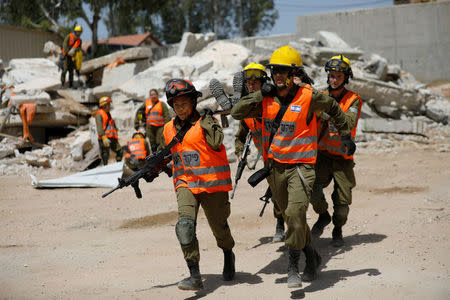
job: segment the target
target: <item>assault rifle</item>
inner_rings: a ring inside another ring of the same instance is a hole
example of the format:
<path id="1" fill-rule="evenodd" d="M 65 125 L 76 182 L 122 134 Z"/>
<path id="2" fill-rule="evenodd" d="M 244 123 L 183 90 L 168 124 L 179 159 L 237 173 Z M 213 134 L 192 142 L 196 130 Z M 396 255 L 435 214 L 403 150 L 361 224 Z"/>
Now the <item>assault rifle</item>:
<path id="1" fill-rule="evenodd" d="M 231 197 L 233 200 L 237 185 L 237 184 L 241 177 L 244 169 L 247 163 L 247 156 L 248 156 L 251 139 L 252 139 L 251 133 L 250 131 L 247 135 L 242 154 L 241 155 L 241 159 L 240 159 L 236 173 L 235 180 L 235 185 L 232 192 Z"/>
<path id="2" fill-rule="evenodd" d="M 101 196 L 104 198 L 113 192 L 117 190 L 131 185 L 134 189 L 137 198 L 142 198 L 142 194 L 140 190 L 138 185 L 139 179 L 143 178 L 147 182 L 152 182 L 156 178 L 157 178 L 162 171 L 166 172 L 170 177 L 172 172 L 167 166 L 171 159 L 171 153 L 167 154 L 163 149 L 159 151 L 151 154 L 144 159 L 146 161 L 144 165 L 137 171 L 132 175 L 128 177 L 124 178 L 118 178 L 118 185 L 114 188 Z"/>
<path id="3" fill-rule="evenodd" d="M 269 202 L 269 200 L 272 196 L 272 193 L 270 187 L 268 187 L 264 195 L 262 197 L 258 198 L 265 203 L 264 204 L 260 213 L 259 216 L 262 217 L 264 213 L 264 211 L 266 207 Z"/>

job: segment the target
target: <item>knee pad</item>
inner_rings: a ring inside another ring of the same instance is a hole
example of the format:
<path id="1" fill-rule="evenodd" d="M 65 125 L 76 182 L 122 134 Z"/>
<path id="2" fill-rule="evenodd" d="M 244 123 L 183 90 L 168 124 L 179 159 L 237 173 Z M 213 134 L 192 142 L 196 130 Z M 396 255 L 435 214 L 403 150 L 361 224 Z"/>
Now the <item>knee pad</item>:
<path id="1" fill-rule="evenodd" d="M 333 220 L 333 224 L 337 226 L 342 226 L 346 223 L 349 211 L 349 206 L 347 205 L 335 205 L 334 207 Z"/>
<path id="2" fill-rule="evenodd" d="M 192 244 L 194 240 L 195 236 L 195 221 L 189 218 L 185 217 L 180 217 L 175 227 L 176 234 L 181 246 L 188 246 Z"/>

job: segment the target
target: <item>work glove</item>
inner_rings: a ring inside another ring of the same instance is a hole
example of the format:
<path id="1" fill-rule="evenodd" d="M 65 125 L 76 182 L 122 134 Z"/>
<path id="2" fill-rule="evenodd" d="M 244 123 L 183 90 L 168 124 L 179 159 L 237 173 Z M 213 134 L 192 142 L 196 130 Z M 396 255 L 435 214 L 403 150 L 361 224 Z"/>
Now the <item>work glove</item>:
<path id="1" fill-rule="evenodd" d="M 275 85 L 271 84 L 272 83 L 264 82 L 261 88 L 261 92 L 264 97 L 275 97 L 276 95 L 276 89 Z"/>
<path id="2" fill-rule="evenodd" d="M 349 156 L 353 155 L 356 149 L 356 145 L 352 139 L 350 134 L 348 134 L 346 135 L 341 137 L 341 141 L 342 145 L 341 146 L 341 150 L 345 151 L 347 156 L 348 154 Z"/>
<path id="3" fill-rule="evenodd" d="M 104 147 L 110 147 L 110 141 L 106 135 L 103 135 L 102 138 L 102 143 Z"/>
<path id="4" fill-rule="evenodd" d="M 70 56 L 74 56 L 76 51 L 77 50 L 73 48 L 69 50 L 68 55 Z"/>
<path id="5" fill-rule="evenodd" d="M 212 115 L 211 116 L 215 113 L 210 109 L 208 108 L 204 108 L 200 113 L 201 117 L 203 118 L 208 115 Z"/>

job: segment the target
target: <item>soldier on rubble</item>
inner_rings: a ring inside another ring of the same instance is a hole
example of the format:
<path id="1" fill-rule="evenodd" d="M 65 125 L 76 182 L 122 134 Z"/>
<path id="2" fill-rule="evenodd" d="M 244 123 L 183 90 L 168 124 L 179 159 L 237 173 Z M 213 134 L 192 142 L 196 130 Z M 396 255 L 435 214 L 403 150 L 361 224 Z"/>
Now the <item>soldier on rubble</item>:
<path id="1" fill-rule="evenodd" d="M 290 46 L 283 46 L 273 52 L 268 65 L 274 85 L 270 83 L 264 83 L 260 91 L 255 92 L 243 97 L 231 110 L 231 115 L 236 119 L 240 120 L 251 117 L 262 117 L 263 123 L 263 155 L 265 167 L 257 172 L 258 178 L 257 182 L 267 177 L 275 200 L 282 212 L 287 225 L 285 243 L 288 249 L 289 260 L 287 274 L 287 280 L 288 288 L 296 288 L 301 286 L 302 279 L 310 282 L 316 278 L 318 269 L 321 262 L 321 257 L 311 244 L 311 234 L 306 219 L 306 214 L 315 177 L 314 165 L 316 161 L 317 151 L 317 128 L 316 113 L 324 111 L 334 119 L 334 123 L 341 135 L 343 147 L 347 148 L 347 154 L 351 155 L 356 147 L 350 136 L 345 116 L 338 104 L 334 99 L 316 90 L 305 84 L 295 85 L 292 79 L 303 65 L 300 54 Z M 301 278 L 298 268 L 299 258 L 302 250 L 306 258 L 306 265 Z"/>
<path id="2" fill-rule="evenodd" d="M 80 37 L 82 32 L 82 28 L 79 24 L 74 27 L 73 33 L 68 34 L 65 38 L 63 42 L 62 49 L 62 65 L 61 84 L 61 88 L 65 88 L 64 87 L 66 77 L 66 73 L 69 72 L 69 87 L 72 88 L 73 86 L 73 73 L 76 68 L 74 60 L 75 55 L 78 51 L 82 51 L 81 49 L 82 41 Z"/>
<path id="3" fill-rule="evenodd" d="M 354 164 L 353 155 L 349 155 L 341 149 L 341 136 L 331 121 L 320 120 L 318 123 L 318 134 L 319 136 L 317 161 L 316 166 L 316 177 L 311 198 L 311 203 L 315 212 L 319 214 L 319 218 L 313 226 L 311 230 L 312 235 L 318 237 L 322 234 L 324 229 L 332 220 L 334 225 L 332 233 L 332 245 L 336 247 L 341 247 L 344 243 L 342 235 L 342 226 L 346 223 L 349 211 L 349 206 L 352 201 L 352 189 L 356 184 L 354 170 L 353 172 Z M 342 55 L 338 55 L 331 58 L 325 65 L 325 69 L 328 74 L 328 86 L 326 94 L 334 98 L 344 113 L 351 133 L 351 139 L 355 138 L 358 120 L 361 112 L 362 101 L 359 95 L 346 89 L 345 86 L 353 76 L 349 59 Z M 331 217 L 328 211 L 328 206 L 323 191 L 333 180 L 334 183 L 333 192 L 331 196 L 333 203 L 333 216 Z"/>
<path id="4" fill-rule="evenodd" d="M 118 140 L 118 130 L 112 117 L 110 113 L 112 99 L 106 96 L 99 99 L 99 109 L 95 115 L 96 126 L 97 130 L 100 150 L 102 160 L 104 165 L 107 165 L 109 160 L 110 150 L 116 153 L 116 161 L 118 162 L 122 160 L 123 150 Z"/>
<path id="5" fill-rule="evenodd" d="M 225 148 L 222 143 L 224 135 L 221 127 L 216 119 L 211 116 L 210 111 L 204 110 L 201 115 L 196 109 L 197 100 L 202 94 L 196 90 L 192 83 L 184 79 L 172 79 L 167 82 L 165 89 L 168 103 L 175 111 L 176 117 L 164 126 L 163 138 L 161 142 L 161 147 L 165 147 L 182 132 L 186 132 L 181 142 L 177 142 L 171 149 L 173 164 L 173 179 L 178 205 L 178 221 L 175 227 L 175 231 L 191 276 L 178 283 L 178 288 L 184 290 L 198 290 L 203 288 L 199 265 L 200 258 L 199 245 L 196 235 L 197 218 L 199 207 L 202 206 L 210 227 L 217 242 L 217 246 L 223 250 L 224 255 L 223 280 L 229 281 L 234 279 L 235 271 L 235 257 L 232 249 L 235 243 L 227 221 L 231 211 L 228 193 L 232 188 L 230 174 L 230 169 Z"/>
<path id="6" fill-rule="evenodd" d="M 240 121 L 238 130 L 235 136 L 235 153 L 240 160 L 240 158 L 243 151 L 245 141 L 248 133 L 251 132 L 254 143 L 258 150 L 262 152 L 262 122 L 261 118 L 248 118 Z M 244 87 L 244 91 L 242 91 L 242 96 L 261 90 L 262 85 L 269 80 L 264 66 L 253 62 L 244 67 L 242 72 L 245 83 Z M 285 235 L 284 220 L 281 212 L 272 196 L 273 208 L 273 214 L 277 221 L 276 226 L 275 233 L 272 239 L 273 242 L 280 242 L 284 241 Z"/>
<path id="7" fill-rule="evenodd" d="M 171 120 L 169 110 L 166 104 L 158 99 L 158 91 L 155 89 L 151 89 L 149 93 L 150 98 L 145 100 L 145 101 L 138 109 L 136 113 L 135 120 L 135 129 L 138 130 L 141 123 L 144 122 L 145 124 L 145 132 L 149 140 L 151 147 L 152 152 L 154 152 L 158 149 L 160 141 L 162 137 L 163 129 L 164 124 L 165 124 Z"/>

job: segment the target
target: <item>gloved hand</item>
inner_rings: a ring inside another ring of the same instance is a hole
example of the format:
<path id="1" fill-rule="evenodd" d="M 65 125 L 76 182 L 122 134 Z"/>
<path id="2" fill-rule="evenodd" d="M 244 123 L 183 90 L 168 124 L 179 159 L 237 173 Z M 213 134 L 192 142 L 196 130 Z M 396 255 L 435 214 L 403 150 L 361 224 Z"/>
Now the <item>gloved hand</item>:
<path id="1" fill-rule="evenodd" d="M 200 114 L 202 118 L 206 116 L 207 115 L 211 115 L 211 117 L 214 113 L 211 109 L 207 108 L 204 108 L 200 113 Z"/>
<path id="2" fill-rule="evenodd" d="M 104 135 L 100 138 L 102 138 L 102 143 L 104 147 L 110 147 L 110 141 L 106 135 Z"/>
<path id="3" fill-rule="evenodd" d="M 267 82 L 264 82 L 261 88 L 261 92 L 264 97 L 272 97 L 276 96 L 276 89 L 275 85 L 272 84 Z"/>
<path id="4" fill-rule="evenodd" d="M 346 135 L 341 137 L 341 141 L 342 145 L 341 146 L 341 150 L 345 151 L 348 156 L 353 155 L 356 149 L 356 145 L 352 139 L 350 134 Z"/>
<path id="5" fill-rule="evenodd" d="M 76 51 L 76 50 L 77 49 L 73 48 L 69 50 L 68 55 L 70 56 L 74 56 Z"/>

